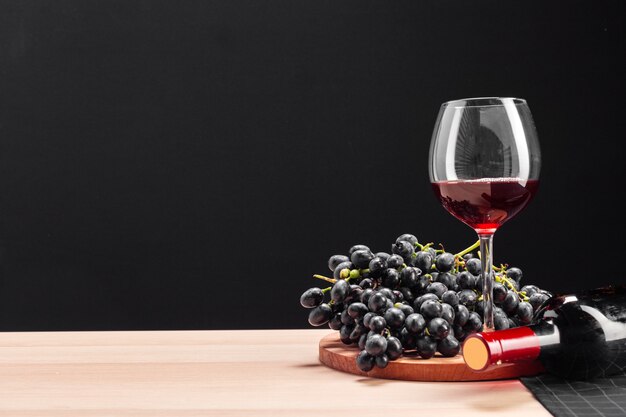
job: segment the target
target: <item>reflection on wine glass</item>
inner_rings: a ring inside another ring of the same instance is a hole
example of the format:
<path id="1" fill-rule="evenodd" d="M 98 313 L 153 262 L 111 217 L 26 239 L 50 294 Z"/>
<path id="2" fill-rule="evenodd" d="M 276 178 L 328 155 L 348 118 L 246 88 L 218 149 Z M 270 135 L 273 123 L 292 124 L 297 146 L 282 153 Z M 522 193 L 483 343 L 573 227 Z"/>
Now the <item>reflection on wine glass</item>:
<path id="1" fill-rule="evenodd" d="M 480 240 L 480 251 L 482 258 L 482 274 L 485 330 L 494 330 L 492 293 L 493 289 L 493 235 L 499 227 L 523 209 L 537 192 L 541 160 L 538 140 L 530 109 L 524 99 L 488 97 L 456 100 L 442 104 L 435 126 L 430 148 L 429 163 L 430 180 L 436 195 L 446 210 L 476 231 Z"/>

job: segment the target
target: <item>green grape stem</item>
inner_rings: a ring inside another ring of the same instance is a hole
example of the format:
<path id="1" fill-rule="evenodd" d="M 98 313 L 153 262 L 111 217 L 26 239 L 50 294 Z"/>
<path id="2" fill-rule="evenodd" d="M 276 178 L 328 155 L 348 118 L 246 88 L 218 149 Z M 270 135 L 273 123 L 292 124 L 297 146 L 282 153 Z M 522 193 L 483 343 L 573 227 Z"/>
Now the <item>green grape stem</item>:
<path id="1" fill-rule="evenodd" d="M 517 294 L 519 299 L 522 301 L 528 301 L 529 299 L 530 298 L 526 297 L 525 292 L 521 292 L 517 290 L 513 284 L 512 285 L 511 281 L 506 275 L 502 276 L 497 276 L 496 274 L 495 279 L 495 281 L 504 284 L 508 289 L 513 291 Z M 503 264 L 499 272 L 502 272 L 504 268 Z"/>
<path id="2" fill-rule="evenodd" d="M 430 242 L 426 244 L 422 246 L 423 245 L 420 245 L 421 249 L 421 251 L 424 251 L 428 249 L 433 245 L 434 245 L 434 242 Z"/>
<path id="3" fill-rule="evenodd" d="M 324 294 L 332 289 L 332 286 L 330 286 L 322 289 L 322 293 L 324 293 Z"/>
<path id="4" fill-rule="evenodd" d="M 338 281 L 336 279 L 327 277 L 322 275 L 316 274 L 314 274 L 313 277 L 317 279 L 323 280 L 334 284 L 335 283 Z"/>
<path id="5" fill-rule="evenodd" d="M 464 256 L 466 254 L 471 252 L 476 249 L 480 246 L 480 240 L 479 240 L 474 243 L 474 244 L 460 252 L 454 255 L 456 259 L 457 258 L 460 258 Z"/>

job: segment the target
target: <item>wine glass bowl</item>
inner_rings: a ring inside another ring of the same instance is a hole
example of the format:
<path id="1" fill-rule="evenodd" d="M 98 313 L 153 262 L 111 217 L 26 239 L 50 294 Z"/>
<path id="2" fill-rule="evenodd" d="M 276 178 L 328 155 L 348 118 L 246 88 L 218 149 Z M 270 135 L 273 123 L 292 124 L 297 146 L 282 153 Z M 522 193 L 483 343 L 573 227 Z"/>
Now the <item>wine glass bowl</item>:
<path id="1" fill-rule="evenodd" d="M 493 235 L 498 228 L 522 210 L 537 192 L 541 159 L 538 138 L 530 110 L 525 100 L 517 98 L 486 97 L 455 100 L 442 104 L 432 136 L 429 158 L 429 175 L 435 193 L 446 210 L 476 231 L 481 243 L 484 314 L 485 330 L 493 330 L 493 313 L 492 290 L 493 285 L 492 256 Z"/>

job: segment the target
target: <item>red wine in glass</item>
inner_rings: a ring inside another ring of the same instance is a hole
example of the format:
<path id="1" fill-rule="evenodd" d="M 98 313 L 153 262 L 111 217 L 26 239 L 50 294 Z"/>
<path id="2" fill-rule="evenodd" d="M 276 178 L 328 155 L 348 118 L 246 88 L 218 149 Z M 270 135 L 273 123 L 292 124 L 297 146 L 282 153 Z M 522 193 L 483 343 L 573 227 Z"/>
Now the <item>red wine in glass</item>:
<path id="1" fill-rule="evenodd" d="M 499 227 L 522 210 L 537 192 L 541 159 L 539 145 L 533 120 L 526 101 L 518 98 L 485 97 L 456 100 L 442 104 L 434 129 L 429 156 L 429 176 L 436 195 L 444 207 L 455 217 L 471 227 L 477 232 L 480 243 L 484 330 L 489 331 L 494 329 L 493 314 L 493 235 Z"/>
<path id="2" fill-rule="evenodd" d="M 485 178 L 487 179 L 469 180 L 443 181 L 431 183 L 436 195 L 446 210 L 458 219 L 470 226 L 478 233 L 494 233 L 505 222 L 514 216 L 524 208 L 537 192 L 538 186 L 538 180 L 523 180 L 516 178 Z"/>

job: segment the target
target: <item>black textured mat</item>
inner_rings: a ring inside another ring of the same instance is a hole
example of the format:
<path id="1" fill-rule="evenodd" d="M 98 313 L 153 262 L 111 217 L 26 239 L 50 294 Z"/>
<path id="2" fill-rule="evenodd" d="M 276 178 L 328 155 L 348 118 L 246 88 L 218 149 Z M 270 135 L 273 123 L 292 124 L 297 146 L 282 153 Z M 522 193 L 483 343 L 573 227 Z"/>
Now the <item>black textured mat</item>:
<path id="1" fill-rule="evenodd" d="M 577 381 L 567 381 L 544 373 L 543 376 L 521 378 L 522 383 L 527 387 L 547 410 L 557 417 L 608 416 L 626 416 L 626 375 L 599 379 L 585 382 Z"/>

